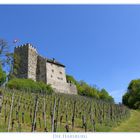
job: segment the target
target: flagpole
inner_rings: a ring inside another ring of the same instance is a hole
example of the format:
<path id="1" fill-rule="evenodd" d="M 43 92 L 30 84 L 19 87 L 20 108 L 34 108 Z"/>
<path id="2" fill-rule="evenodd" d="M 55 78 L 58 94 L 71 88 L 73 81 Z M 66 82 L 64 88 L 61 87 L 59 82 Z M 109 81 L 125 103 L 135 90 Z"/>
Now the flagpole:
<path id="1" fill-rule="evenodd" d="M 14 65 L 14 52 L 13 54 L 13 59 L 11 63 L 11 70 L 9 74 L 12 73 L 13 75 L 13 71 L 14 67 L 13 69 Z M 14 39 L 13 41 L 13 45 L 15 49 L 15 45 L 18 41 L 18 39 Z"/>

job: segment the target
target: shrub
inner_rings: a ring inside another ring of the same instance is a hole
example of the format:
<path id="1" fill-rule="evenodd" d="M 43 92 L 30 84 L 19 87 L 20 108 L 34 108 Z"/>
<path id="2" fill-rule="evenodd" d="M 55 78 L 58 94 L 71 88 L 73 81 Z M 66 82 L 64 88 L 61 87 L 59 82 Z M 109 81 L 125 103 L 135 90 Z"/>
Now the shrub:
<path id="1" fill-rule="evenodd" d="M 78 94 L 84 96 L 92 97 L 98 99 L 99 99 L 98 90 L 93 87 L 89 86 L 88 84 L 83 81 L 81 81 L 77 82 L 77 84 Z"/>
<path id="2" fill-rule="evenodd" d="M 23 79 L 16 78 L 12 79 L 8 82 L 6 86 L 11 89 L 24 90 L 22 91 L 36 92 L 34 93 L 40 92 L 44 92 L 49 94 L 53 92 L 53 91 L 50 85 L 48 85 L 42 82 L 36 82 L 30 79 Z"/>

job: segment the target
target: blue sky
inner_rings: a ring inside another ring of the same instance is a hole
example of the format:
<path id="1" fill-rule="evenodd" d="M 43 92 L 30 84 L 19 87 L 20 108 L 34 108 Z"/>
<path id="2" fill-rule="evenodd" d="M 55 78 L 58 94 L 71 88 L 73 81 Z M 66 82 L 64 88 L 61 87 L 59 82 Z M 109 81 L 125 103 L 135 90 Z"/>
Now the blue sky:
<path id="1" fill-rule="evenodd" d="M 8 6 L 0 5 L 0 38 L 6 39 L 13 48 L 12 40 L 19 38 L 17 45 L 29 42 L 33 44 L 38 50 L 38 52 L 44 56 L 51 58 L 55 58 L 66 65 L 66 69 L 67 73 L 74 76 L 78 80 L 82 80 L 86 81 L 89 85 L 97 85 L 100 89 L 104 88 L 114 97 L 116 102 L 120 102 L 122 96 L 126 90 L 129 83 L 132 79 L 140 78 L 140 5 L 68 5 L 47 5 L 42 6 L 40 5 L 32 6 L 22 5 L 23 6 L 16 5 Z"/>

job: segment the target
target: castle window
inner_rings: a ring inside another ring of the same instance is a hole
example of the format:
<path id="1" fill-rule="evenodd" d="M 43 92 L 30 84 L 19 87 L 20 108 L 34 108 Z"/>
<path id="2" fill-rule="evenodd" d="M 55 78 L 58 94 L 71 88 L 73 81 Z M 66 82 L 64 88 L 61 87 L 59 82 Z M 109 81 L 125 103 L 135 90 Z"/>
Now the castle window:
<path id="1" fill-rule="evenodd" d="M 53 77 L 51 74 L 51 79 Z"/>
<path id="2" fill-rule="evenodd" d="M 62 72 L 58 72 L 61 74 L 62 74 Z"/>
<path id="3" fill-rule="evenodd" d="M 52 71 L 53 72 L 54 72 L 53 68 Z"/>

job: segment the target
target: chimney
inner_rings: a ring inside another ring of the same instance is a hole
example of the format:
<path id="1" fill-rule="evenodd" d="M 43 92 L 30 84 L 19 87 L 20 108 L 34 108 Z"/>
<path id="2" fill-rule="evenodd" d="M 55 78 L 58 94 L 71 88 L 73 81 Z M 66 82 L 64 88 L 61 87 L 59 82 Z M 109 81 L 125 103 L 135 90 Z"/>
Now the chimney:
<path id="1" fill-rule="evenodd" d="M 55 63 L 55 58 L 53 58 L 53 62 Z"/>

